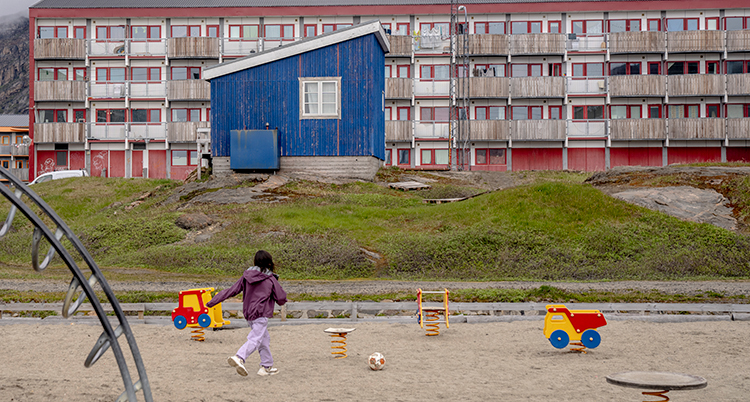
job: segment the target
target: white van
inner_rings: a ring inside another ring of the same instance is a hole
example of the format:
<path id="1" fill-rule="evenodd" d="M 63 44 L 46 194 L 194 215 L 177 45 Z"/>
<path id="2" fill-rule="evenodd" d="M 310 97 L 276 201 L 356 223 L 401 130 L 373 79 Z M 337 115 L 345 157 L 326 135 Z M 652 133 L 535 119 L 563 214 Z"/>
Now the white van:
<path id="1" fill-rule="evenodd" d="M 54 180 L 67 178 L 74 177 L 84 177 L 89 176 L 88 172 L 84 170 L 67 170 L 63 171 L 56 171 L 42 174 L 35 178 L 29 185 Z"/>

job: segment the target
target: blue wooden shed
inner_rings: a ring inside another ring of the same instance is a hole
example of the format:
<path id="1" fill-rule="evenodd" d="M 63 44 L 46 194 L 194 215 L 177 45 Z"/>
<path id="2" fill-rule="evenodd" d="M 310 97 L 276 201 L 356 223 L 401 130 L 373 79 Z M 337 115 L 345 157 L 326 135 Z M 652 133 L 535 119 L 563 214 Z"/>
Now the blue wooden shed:
<path id="1" fill-rule="evenodd" d="M 211 147 L 214 160 L 214 170 L 230 169 L 236 171 L 263 169 L 372 180 L 383 160 L 385 151 L 384 90 L 384 54 L 389 51 L 389 42 L 379 21 L 373 21 L 299 41 L 205 69 L 203 77 L 211 82 Z"/>

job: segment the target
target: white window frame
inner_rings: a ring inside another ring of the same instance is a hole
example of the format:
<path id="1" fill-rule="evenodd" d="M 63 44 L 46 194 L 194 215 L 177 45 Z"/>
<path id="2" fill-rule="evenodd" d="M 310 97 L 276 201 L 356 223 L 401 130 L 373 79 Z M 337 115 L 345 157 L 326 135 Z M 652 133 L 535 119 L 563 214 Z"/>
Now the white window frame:
<path id="1" fill-rule="evenodd" d="M 299 77 L 299 119 L 341 119 L 341 77 Z M 318 106 L 319 113 L 315 114 L 307 113 L 305 112 L 304 89 L 306 83 L 315 83 L 332 82 L 336 84 L 336 109 L 335 113 L 329 114 L 322 114 L 322 97 L 320 93 L 322 89 L 322 85 L 318 86 L 319 91 L 318 102 L 319 108 Z"/>

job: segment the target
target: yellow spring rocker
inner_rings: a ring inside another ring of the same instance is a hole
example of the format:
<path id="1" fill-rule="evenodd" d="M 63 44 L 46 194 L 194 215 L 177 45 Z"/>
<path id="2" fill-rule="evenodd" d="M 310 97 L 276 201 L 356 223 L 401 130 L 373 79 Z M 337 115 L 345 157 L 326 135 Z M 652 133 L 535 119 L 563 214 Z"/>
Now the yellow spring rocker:
<path id="1" fill-rule="evenodd" d="M 215 288 L 200 288 L 179 291 L 179 306 L 172 311 L 172 319 L 174 324 L 177 329 L 181 330 L 187 327 L 198 328 L 192 331 L 191 338 L 196 341 L 205 341 L 203 329 L 207 328 L 211 328 L 215 329 L 231 323 L 223 318 L 222 308 L 220 303 L 213 307 L 207 307 L 206 304 L 212 299 L 211 294 Z"/>

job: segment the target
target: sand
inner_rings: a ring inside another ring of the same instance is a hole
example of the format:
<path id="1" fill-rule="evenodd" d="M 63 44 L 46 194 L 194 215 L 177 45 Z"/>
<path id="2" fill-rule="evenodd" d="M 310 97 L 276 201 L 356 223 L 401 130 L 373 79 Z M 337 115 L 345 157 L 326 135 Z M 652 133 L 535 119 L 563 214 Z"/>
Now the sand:
<path id="1" fill-rule="evenodd" d="M 168 326 L 133 324 L 133 330 L 147 369 L 154 401 L 345 401 L 643 401 L 639 390 L 607 384 L 605 375 L 623 371 L 670 371 L 706 377 L 709 387 L 699 390 L 669 392 L 673 401 L 745 401 L 750 399 L 750 375 L 748 360 L 750 353 L 750 322 L 716 322 L 660 323 L 616 320 L 601 328 L 602 344 L 585 355 L 553 348 L 542 334 L 543 321 L 523 321 L 506 323 L 454 324 L 436 337 L 427 337 L 417 324 L 355 323 L 356 331 L 348 335 L 349 358 L 336 360 L 330 355 L 330 339 L 323 331 L 329 324 L 283 325 L 270 327 L 272 349 L 279 374 L 267 378 L 256 375 L 258 358 L 256 353 L 248 359 L 249 377 L 240 377 L 225 361 L 244 342 L 248 329 L 207 331 L 205 342 L 190 341 L 190 333 Z M 0 401 L 113 401 L 124 389 L 112 352 L 108 352 L 89 370 L 82 363 L 101 332 L 101 327 L 72 322 L 58 325 L 24 324 L 0 325 Z M 388 361 L 382 371 L 370 371 L 365 358 L 376 351 L 383 353 Z"/>

